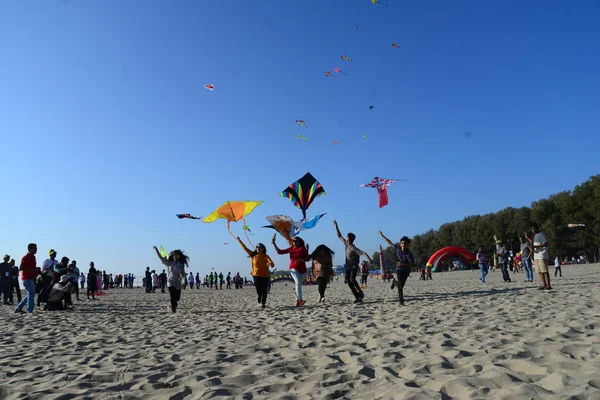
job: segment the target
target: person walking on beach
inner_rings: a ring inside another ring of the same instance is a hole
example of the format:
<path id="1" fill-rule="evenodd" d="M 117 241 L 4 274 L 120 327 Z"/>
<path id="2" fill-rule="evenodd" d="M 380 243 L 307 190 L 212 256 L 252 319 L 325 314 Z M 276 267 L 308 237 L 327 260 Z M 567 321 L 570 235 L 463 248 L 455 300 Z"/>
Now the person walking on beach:
<path id="1" fill-rule="evenodd" d="M 262 305 L 262 309 L 266 307 L 266 303 L 268 292 L 269 276 L 270 278 L 269 268 L 274 268 L 274 263 L 271 258 L 267 254 L 265 245 L 261 243 L 258 243 L 254 251 L 248 249 L 239 237 L 236 237 L 237 241 L 252 260 L 252 270 L 251 275 L 253 276 L 254 282 L 258 297 L 258 304 Z M 222 279 L 222 272 L 220 276 Z"/>
<path id="2" fill-rule="evenodd" d="M 226 289 L 231 289 L 231 272 L 228 272 L 226 279 Z"/>
<path id="3" fill-rule="evenodd" d="M 527 233 L 526 238 L 532 245 L 534 255 L 535 265 L 543 285 L 537 290 L 551 290 L 552 288 L 550 283 L 549 266 L 549 258 L 548 241 L 546 235 L 540 231 L 539 225 L 536 223 L 531 223 L 531 229 L 534 234 L 533 240 Z"/>
<path id="4" fill-rule="evenodd" d="M 86 280 L 85 275 L 82 271 L 79 277 L 79 281 L 81 286 L 81 290 L 83 290 L 85 288 L 85 284 Z"/>
<path id="5" fill-rule="evenodd" d="M 345 245 L 345 280 L 355 297 L 355 303 L 361 303 L 364 297 L 364 293 L 357 282 L 356 278 L 359 271 L 360 255 L 365 256 L 371 263 L 372 261 L 368 254 L 356 247 L 354 243 L 356 235 L 352 233 L 348 233 L 346 238 L 343 237 L 341 233 L 336 220 L 334 219 L 333 223 L 338 237 Z"/>
<path id="6" fill-rule="evenodd" d="M 496 255 L 502 272 L 503 278 L 505 283 L 512 282 L 508 271 L 508 267 L 507 252 L 506 248 L 503 244 L 502 240 L 496 240 Z"/>
<path id="7" fill-rule="evenodd" d="M 368 263 L 365 261 L 363 261 L 361 267 L 361 285 L 367 286 L 367 281 L 369 274 Z"/>
<path id="8" fill-rule="evenodd" d="M 15 259 L 10 259 L 9 263 L 11 266 L 11 287 L 9 296 L 11 304 L 13 301 L 13 291 L 16 291 L 17 301 L 18 302 L 22 301 L 21 295 L 21 291 L 19 281 L 19 269 L 15 265 Z"/>
<path id="9" fill-rule="evenodd" d="M 392 291 L 396 287 L 398 288 L 398 292 L 400 305 L 404 306 L 405 302 L 403 295 L 403 290 L 406 282 L 415 263 L 414 257 L 412 253 L 409 249 L 410 241 L 408 237 L 404 236 L 400 239 L 400 243 L 394 243 L 390 240 L 379 230 L 379 235 L 391 246 L 395 248 L 396 262 L 396 269 L 397 279 L 394 279 L 391 286 Z"/>
<path id="10" fill-rule="evenodd" d="M 562 277 L 562 273 L 560 259 L 557 255 L 554 261 L 555 271 L 555 278 L 559 273 L 561 278 Z"/>
<path id="11" fill-rule="evenodd" d="M 90 294 L 91 296 L 91 300 L 95 300 L 95 293 L 97 290 L 97 278 L 98 272 L 95 268 L 95 266 L 94 262 L 90 262 L 89 265 L 89 269 L 87 279 L 88 284 L 87 289 L 87 297 L 89 301 L 90 299 Z"/>
<path id="12" fill-rule="evenodd" d="M 151 293 L 152 289 L 152 279 L 151 272 L 149 267 L 147 267 L 145 271 L 144 281 L 146 293 Z"/>
<path id="13" fill-rule="evenodd" d="M 185 268 L 189 263 L 189 257 L 184 254 L 181 250 L 174 250 L 169 254 L 168 258 L 163 258 L 156 246 L 152 247 L 163 265 L 167 266 L 168 278 L 168 288 L 170 296 L 171 309 L 172 313 L 175 313 L 177 309 L 178 303 L 180 301 L 182 288 L 182 276 L 185 280 Z"/>
<path id="14" fill-rule="evenodd" d="M 37 252 L 37 245 L 31 242 L 28 246 L 28 253 L 22 258 L 20 266 L 21 272 L 21 278 L 27 294 L 17 306 L 14 312 L 17 313 L 24 313 L 23 308 L 27 303 L 27 313 L 33 313 L 35 305 L 35 279 L 38 274 L 35 255 Z"/>
<path id="15" fill-rule="evenodd" d="M 487 266 L 486 257 L 481 246 L 478 248 L 478 252 L 476 256 L 476 257 L 480 271 L 480 281 L 485 284 L 485 279 L 487 275 Z"/>
<path id="16" fill-rule="evenodd" d="M 523 237 L 519 237 L 520 244 L 521 260 L 524 269 L 526 274 L 526 278 L 525 282 L 533 282 L 533 273 L 532 262 L 531 258 L 533 254 L 532 249 L 531 251 L 531 246 Z"/>
<path id="17" fill-rule="evenodd" d="M 285 249 L 279 249 L 276 243 L 276 234 L 273 234 L 272 243 L 275 249 L 278 254 L 289 254 L 290 260 L 290 264 L 289 269 L 295 284 L 296 295 L 297 297 L 296 307 L 302 307 L 305 303 L 302 297 L 302 287 L 304 275 L 306 274 L 307 270 L 305 262 L 311 260 L 308 252 L 309 246 L 305 244 L 303 240 L 299 237 L 294 237 L 292 246 Z"/>
<path id="18" fill-rule="evenodd" d="M 325 291 L 328 283 L 333 273 L 333 260 L 334 252 L 324 244 L 319 244 L 310 256 L 312 260 L 312 273 L 318 284 L 318 291 L 320 296 L 319 303 L 325 303 Z"/>

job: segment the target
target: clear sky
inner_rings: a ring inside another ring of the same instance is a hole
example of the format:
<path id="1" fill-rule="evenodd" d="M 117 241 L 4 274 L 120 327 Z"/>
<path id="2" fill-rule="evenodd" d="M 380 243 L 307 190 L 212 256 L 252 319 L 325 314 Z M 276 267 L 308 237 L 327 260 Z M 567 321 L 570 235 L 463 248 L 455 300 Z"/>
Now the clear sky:
<path id="1" fill-rule="evenodd" d="M 211 224 L 175 218 L 176 212 L 205 216 L 227 200 L 265 200 L 246 220 L 255 233 L 252 240 L 265 242 L 279 269 L 287 269 L 287 258 L 275 255 L 269 243 L 273 231 L 261 228 L 272 213 L 300 218 L 302 213 L 278 193 L 309 170 L 323 185 L 328 195 L 317 198 L 307 214 L 327 213 L 316 228 L 301 235 L 313 248 L 323 242 L 337 251 L 335 264 L 343 264 L 343 247 L 335 236 L 331 218 L 336 217 L 343 232 L 355 232 L 358 246 L 371 254 L 382 242 L 376 233 L 380 229 L 393 240 L 417 234 L 469 215 L 490 213 L 508 206 L 519 207 L 558 191 L 571 189 L 598 171 L 600 67 L 600 3 L 596 1 L 514 1 L 492 2 L 388 1 L 388 7 L 365 0 L 245 1 L 64 0 L 6 1 L 0 3 L 0 146 L 3 150 L 0 251 L 20 260 L 29 241 L 38 243 L 40 264 L 51 247 L 86 266 L 92 259 L 100 270 L 140 275 L 147 265 L 159 269 L 152 245 L 184 249 L 191 258 L 191 271 L 206 274 L 212 268 L 249 275 L 250 262 L 228 233 L 223 219 Z M 389 187 L 389 206 L 378 209 L 376 190 L 357 187 L 376 176 L 409 180 Z M 232 231 L 243 237 L 241 223 L 232 225 Z M 296 126 L 296 119 L 304 120 L 308 128 Z M 308 141 L 296 139 L 297 134 L 309 137 Z M 347 75 L 332 72 L 339 66 Z M 344 53 L 353 61 L 340 60 Z"/>

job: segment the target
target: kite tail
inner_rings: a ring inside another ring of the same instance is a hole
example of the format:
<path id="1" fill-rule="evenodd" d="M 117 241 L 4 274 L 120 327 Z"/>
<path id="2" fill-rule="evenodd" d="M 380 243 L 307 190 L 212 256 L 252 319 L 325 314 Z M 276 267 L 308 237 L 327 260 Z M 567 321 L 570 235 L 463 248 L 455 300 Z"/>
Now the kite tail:
<path id="1" fill-rule="evenodd" d="M 227 229 L 230 234 L 233 238 L 237 240 L 237 238 L 230 230 L 230 222 L 232 222 L 228 220 L 227 223 Z"/>
<path id="2" fill-rule="evenodd" d="M 254 246 L 251 241 L 248 235 L 248 229 L 244 229 L 244 233 L 251 247 L 255 247 Z M 244 217 L 241 218 L 244 223 L 245 228 L 247 225 L 247 223 Z"/>

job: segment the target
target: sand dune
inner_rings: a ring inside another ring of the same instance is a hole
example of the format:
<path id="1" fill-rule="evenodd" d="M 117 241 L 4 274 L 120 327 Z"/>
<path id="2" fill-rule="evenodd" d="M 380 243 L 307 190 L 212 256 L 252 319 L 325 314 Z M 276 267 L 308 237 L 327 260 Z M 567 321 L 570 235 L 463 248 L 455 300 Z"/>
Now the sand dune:
<path id="1" fill-rule="evenodd" d="M 600 289 L 600 265 L 564 266 L 564 278 L 553 279 L 553 292 L 537 291 L 537 285 L 523 282 L 523 273 L 514 275 L 515 284 L 503 284 L 499 271 L 491 274 L 486 285 L 479 283 L 477 271 L 434 274 L 434 281 L 418 281 L 418 275 L 410 276 L 406 291 L 407 306 L 401 308 L 388 284 L 371 279 L 363 305 L 353 305 L 351 292 L 340 280 L 328 288 L 326 305 L 317 304 L 317 287 L 305 287 L 306 306 L 296 310 L 292 285 L 279 282 L 273 288 L 265 310 L 259 308 L 253 288 L 217 291 L 205 289 L 183 291 L 181 311 L 174 315 L 167 312 L 168 294 L 145 294 L 143 289 L 113 290 L 100 300 L 76 302 L 76 311 L 38 312 L 33 315 L 15 315 L 7 305 L 0 309 L 3 339 L 0 343 L 0 399 L 208 399 L 213 398 L 268 399 L 465 399 L 469 398 L 522 399 L 600 399 Z"/>

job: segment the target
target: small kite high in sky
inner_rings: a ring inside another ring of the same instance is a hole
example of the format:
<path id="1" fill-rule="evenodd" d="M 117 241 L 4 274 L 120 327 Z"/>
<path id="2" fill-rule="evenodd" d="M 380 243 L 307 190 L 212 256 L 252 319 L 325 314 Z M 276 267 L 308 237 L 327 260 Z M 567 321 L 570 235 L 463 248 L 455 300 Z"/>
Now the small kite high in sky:
<path id="1" fill-rule="evenodd" d="M 296 120 L 295 122 L 300 126 L 305 126 L 303 127 L 307 128 L 307 126 L 304 121 L 305 120 Z"/>
<path id="2" fill-rule="evenodd" d="M 359 25 L 358 24 L 357 29 L 361 29 L 361 26 Z"/>
<path id="3" fill-rule="evenodd" d="M 371 3 L 374 4 L 380 4 L 385 6 L 389 6 L 388 5 L 387 3 L 384 3 L 378 0 L 371 0 Z"/>
<path id="4" fill-rule="evenodd" d="M 389 185 L 395 182 L 402 181 L 406 180 L 392 179 L 386 179 L 375 177 L 370 183 L 363 184 L 358 187 L 366 187 L 375 188 L 378 193 L 379 204 L 379 208 L 382 208 L 388 204 L 388 200 L 387 189 Z"/>
<path id="5" fill-rule="evenodd" d="M 326 71 L 325 74 L 327 76 L 332 76 L 331 72 L 330 71 Z"/>
<path id="6" fill-rule="evenodd" d="M 365 138 L 367 137 L 365 133 L 363 133 L 362 136 L 363 139 L 367 139 Z"/>
<path id="7" fill-rule="evenodd" d="M 301 135 L 299 134 L 297 134 L 296 137 L 297 139 L 304 140 L 309 140 L 309 138 Z"/>
<path id="8" fill-rule="evenodd" d="M 289 198 L 297 208 L 302 209 L 303 219 L 306 219 L 306 211 L 310 206 L 316 197 L 326 194 L 326 193 L 322 185 L 308 172 L 304 176 L 292 184 L 279 194 L 280 196 Z"/>
<path id="9" fill-rule="evenodd" d="M 333 140 L 333 144 L 336 145 L 338 144 L 338 140 Z"/>
<path id="10" fill-rule="evenodd" d="M 187 219 L 200 220 L 204 218 L 202 217 L 197 217 L 193 216 L 190 214 L 176 214 L 177 218 L 182 219 Z"/>
<path id="11" fill-rule="evenodd" d="M 219 219 L 225 219 L 227 222 L 227 228 L 232 237 L 236 238 L 237 237 L 230 232 L 230 222 L 237 222 L 241 219 L 244 223 L 244 226 L 248 226 L 244 217 L 249 214 L 259 205 L 263 203 L 263 201 L 227 201 L 202 220 L 202 222 L 211 223 Z M 252 244 L 246 233 L 246 236 L 250 244 Z M 248 231 L 244 228 L 245 233 Z"/>
<path id="12" fill-rule="evenodd" d="M 375 106 L 371 105 L 369 107 L 370 110 L 374 109 L 374 107 Z"/>
<path id="13" fill-rule="evenodd" d="M 394 48 L 399 48 L 400 47 L 397 43 L 393 43 L 390 45 Z"/>
<path id="14" fill-rule="evenodd" d="M 336 73 L 340 73 L 346 75 L 348 75 L 339 68 L 334 68 L 334 70 Z"/>
<path id="15" fill-rule="evenodd" d="M 214 89 L 214 85 L 210 84 L 208 84 L 204 86 L 207 90 L 213 91 Z"/>
<path id="16" fill-rule="evenodd" d="M 347 61 L 351 61 L 353 60 L 345 55 L 342 55 L 341 58 L 342 60 Z"/>

